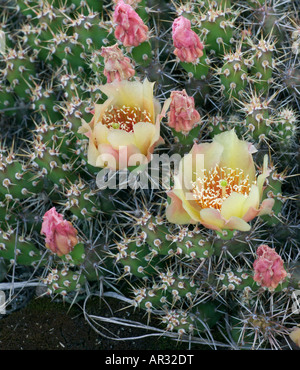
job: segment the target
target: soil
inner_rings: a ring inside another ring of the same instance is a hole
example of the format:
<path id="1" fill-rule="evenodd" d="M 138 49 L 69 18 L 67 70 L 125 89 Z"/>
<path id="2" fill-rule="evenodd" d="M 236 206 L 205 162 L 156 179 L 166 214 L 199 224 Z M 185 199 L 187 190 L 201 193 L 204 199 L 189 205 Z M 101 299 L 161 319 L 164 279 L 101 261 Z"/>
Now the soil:
<path id="1" fill-rule="evenodd" d="M 71 306 L 66 303 L 54 301 L 46 297 L 37 297 L 30 300 L 26 306 L 4 316 L 0 316 L 0 351 L 21 350 L 87 350 L 118 351 L 139 350 L 155 351 L 159 350 L 168 351 L 184 351 L 188 349 L 194 350 L 193 353 L 198 350 L 203 354 L 203 350 L 210 349 L 196 344 L 189 348 L 187 343 L 179 342 L 163 336 L 145 337 L 145 334 L 154 333 L 143 329 L 122 326 L 110 323 L 101 322 L 97 329 L 111 337 L 115 336 L 120 338 L 142 336 L 142 339 L 116 340 L 105 338 L 96 331 L 87 321 L 83 314 L 82 308 L 78 305 Z M 117 317 L 147 324 L 147 316 L 141 311 L 130 308 L 124 303 L 115 299 L 106 299 L 106 304 L 100 303 L 99 299 L 94 297 L 87 306 L 87 313 L 104 317 Z M 159 323 L 152 319 L 150 325 L 159 328 Z M 299 347 L 290 342 L 292 349 L 299 351 Z M 98 352 L 97 357 L 102 354 L 106 352 Z"/>
<path id="2" fill-rule="evenodd" d="M 3 317 L 0 321 L 0 350 L 138 350 L 152 350 L 162 349 L 166 350 L 187 349 L 187 343 L 178 343 L 168 338 L 158 337 L 151 337 L 135 340 L 129 340 L 123 341 L 107 339 L 97 333 L 94 329 L 86 320 L 83 314 L 81 307 L 73 305 L 71 309 L 69 304 L 51 301 L 50 298 L 45 297 L 32 299 L 27 306 L 10 314 Z M 118 316 L 132 320 L 142 322 L 146 324 L 146 318 L 141 312 L 126 308 L 125 303 L 111 299 L 106 302 L 114 309 L 114 316 Z M 133 328 L 123 327 L 113 324 L 100 324 L 112 333 L 122 338 L 147 334 L 144 330 Z M 106 305 L 99 310 L 99 302 L 96 298 L 90 305 L 89 309 L 97 315 L 112 316 Z M 98 331 L 104 328 L 98 327 Z"/>

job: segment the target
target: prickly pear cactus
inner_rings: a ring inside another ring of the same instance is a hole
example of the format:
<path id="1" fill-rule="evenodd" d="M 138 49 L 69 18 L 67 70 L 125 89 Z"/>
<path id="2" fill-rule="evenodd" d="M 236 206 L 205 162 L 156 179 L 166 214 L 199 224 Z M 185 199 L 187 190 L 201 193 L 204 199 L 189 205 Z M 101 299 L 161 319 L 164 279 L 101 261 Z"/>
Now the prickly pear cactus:
<path id="1" fill-rule="evenodd" d="M 300 287 L 299 170 L 300 35 L 299 1 L 257 0 L 224 1 L 88 0 L 84 1 L 3 0 L 0 6 L 0 288 L 13 291 L 16 280 L 26 292 L 26 286 L 41 286 L 45 295 L 80 304 L 93 295 L 119 299 L 145 314 L 147 324 L 162 334 L 195 345 L 236 349 L 282 349 L 300 345 L 298 295 Z M 8 294 L 8 306 L 13 296 Z"/>

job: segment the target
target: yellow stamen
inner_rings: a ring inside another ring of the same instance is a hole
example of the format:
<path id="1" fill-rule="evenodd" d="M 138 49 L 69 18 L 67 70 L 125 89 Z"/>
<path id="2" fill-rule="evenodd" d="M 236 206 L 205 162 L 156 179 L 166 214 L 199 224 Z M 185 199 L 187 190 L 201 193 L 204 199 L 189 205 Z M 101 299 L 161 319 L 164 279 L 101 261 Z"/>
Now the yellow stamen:
<path id="1" fill-rule="evenodd" d="M 148 122 L 152 123 L 151 114 L 145 110 L 138 107 L 129 107 L 124 105 L 123 107 L 116 107 L 112 106 L 107 109 L 102 119 L 102 123 L 108 127 L 111 127 L 116 129 L 120 129 L 124 130 L 128 132 L 132 132 L 135 124 L 139 122 Z"/>
<path id="2" fill-rule="evenodd" d="M 245 196 L 249 195 L 251 189 L 251 185 L 249 182 L 249 175 L 245 176 L 243 170 L 239 169 L 233 169 L 225 167 L 220 167 L 217 165 L 214 169 L 208 170 L 204 169 L 202 177 L 197 178 L 193 185 L 193 195 L 197 203 L 203 208 L 210 208 L 221 209 L 223 201 L 229 197 L 234 191 Z"/>

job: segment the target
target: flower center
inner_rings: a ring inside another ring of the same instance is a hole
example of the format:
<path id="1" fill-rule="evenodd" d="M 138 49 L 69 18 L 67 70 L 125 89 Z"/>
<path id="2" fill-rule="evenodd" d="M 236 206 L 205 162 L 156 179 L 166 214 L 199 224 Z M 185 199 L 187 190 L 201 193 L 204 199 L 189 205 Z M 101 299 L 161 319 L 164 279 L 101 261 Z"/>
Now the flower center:
<path id="1" fill-rule="evenodd" d="M 112 106 L 107 109 L 102 119 L 102 124 L 103 124 L 110 128 L 116 129 L 120 129 L 124 130 L 128 132 L 132 132 L 135 124 L 139 122 L 147 122 L 152 123 L 151 114 L 145 110 L 143 110 L 139 107 L 129 107 L 124 105 L 120 108 Z"/>
<path id="2" fill-rule="evenodd" d="M 239 169 L 233 169 L 225 167 L 220 167 L 217 165 L 214 169 L 208 170 L 204 169 L 202 177 L 197 178 L 193 185 L 193 196 L 197 203 L 203 208 L 210 208 L 221 209 L 223 201 L 229 197 L 234 191 L 248 197 L 251 189 L 251 185 L 249 182 L 249 175 L 245 176 L 243 170 Z"/>

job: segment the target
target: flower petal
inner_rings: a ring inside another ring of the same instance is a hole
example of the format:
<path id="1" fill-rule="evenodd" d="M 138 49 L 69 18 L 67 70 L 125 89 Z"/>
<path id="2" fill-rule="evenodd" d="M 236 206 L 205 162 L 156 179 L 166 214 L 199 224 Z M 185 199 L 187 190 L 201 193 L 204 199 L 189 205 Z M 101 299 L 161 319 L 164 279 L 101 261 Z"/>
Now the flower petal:
<path id="1" fill-rule="evenodd" d="M 166 217 L 169 222 L 177 224 L 188 224 L 193 223 L 193 221 L 190 216 L 185 210 L 182 205 L 182 203 L 181 199 L 176 196 L 176 195 L 173 191 L 169 191 L 171 192 L 168 192 L 168 196 L 171 198 L 171 202 L 166 208 Z"/>
<path id="2" fill-rule="evenodd" d="M 123 169 L 128 167 L 129 166 L 139 166 L 143 164 L 148 163 L 146 156 L 142 154 L 138 148 L 134 145 L 129 145 L 127 146 L 121 146 L 119 150 L 119 156 L 118 169 Z"/>
<path id="3" fill-rule="evenodd" d="M 177 177 L 175 177 L 174 180 L 174 185 L 173 192 L 182 202 L 182 206 L 184 209 L 190 216 L 194 221 L 199 222 L 200 222 L 200 212 L 201 208 L 199 207 L 195 201 L 189 199 L 193 199 L 193 198 L 190 193 L 186 190 L 184 190 L 179 182 L 181 180 Z"/>
<path id="4" fill-rule="evenodd" d="M 270 174 L 270 170 L 268 168 L 268 157 L 266 154 L 264 157 L 263 169 L 262 174 L 259 175 L 257 179 L 257 185 L 260 193 L 260 197 L 262 197 L 263 191 L 263 186 L 266 179 L 269 175 Z"/>
<path id="5" fill-rule="evenodd" d="M 215 142 L 210 143 L 194 144 L 192 148 L 190 153 L 191 153 L 194 159 L 194 163 L 196 163 L 196 159 L 198 155 L 203 155 L 203 167 L 197 167 L 193 168 L 194 171 L 197 176 L 198 177 L 202 176 L 202 170 L 203 168 L 209 170 L 215 167 L 220 161 L 222 157 L 224 149 L 223 146 L 216 142 Z M 201 163 L 200 159 L 198 163 Z"/>
<path id="6" fill-rule="evenodd" d="M 232 216 L 226 223 L 224 228 L 227 229 L 231 230 L 248 231 L 252 228 L 251 227 L 247 222 L 242 219 L 238 217 Z"/>
<path id="7" fill-rule="evenodd" d="M 173 191 L 176 196 L 182 201 L 182 206 L 183 208 L 195 222 L 199 222 L 201 221 L 200 214 L 200 208 L 198 209 L 193 206 L 197 204 L 195 202 L 193 203 L 187 200 L 184 195 L 182 191 L 183 190 L 176 190 L 174 189 Z"/>
<path id="8" fill-rule="evenodd" d="M 298 326 L 299 327 L 294 327 L 292 331 L 289 335 L 290 339 L 299 347 L 300 347 L 300 327 Z"/>
<path id="9" fill-rule="evenodd" d="M 95 104 L 94 107 L 94 115 L 90 123 L 90 125 L 92 128 L 98 123 L 102 121 L 102 118 L 105 112 L 113 103 L 113 97 L 109 97 L 103 104 Z"/>
<path id="10" fill-rule="evenodd" d="M 204 226 L 210 229 L 220 231 L 224 228 L 225 220 L 223 219 L 219 210 L 211 208 L 205 208 L 207 209 L 203 209 L 200 211 L 201 223 Z"/>
<path id="11" fill-rule="evenodd" d="M 271 198 L 266 198 L 268 199 L 263 200 L 259 209 L 258 217 L 259 216 L 266 215 L 271 213 L 273 207 L 275 202 L 275 199 Z"/>
<path id="12" fill-rule="evenodd" d="M 204 158 L 203 154 L 195 156 L 194 157 L 192 153 L 188 153 L 182 158 L 179 164 L 179 169 L 177 177 L 178 181 L 176 184 L 183 190 L 187 192 L 187 196 L 193 188 L 193 184 L 198 176 L 202 171 L 201 171 L 204 167 Z M 192 196 L 191 200 L 194 198 Z"/>
<path id="13" fill-rule="evenodd" d="M 207 208 L 202 210 L 201 210 L 200 214 L 201 218 L 201 223 L 206 227 L 217 231 L 221 231 L 224 229 L 231 230 L 250 231 L 250 225 L 240 218 L 235 216 L 231 216 L 229 220 L 225 220 L 222 216 L 219 210 L 211 208 Z"/>
<path id="14" fill-rule="evenodd" d="M 125 80 L 121 81 L 115 81 L 109 84 L 101 85 L 100 90 L 109 98 L 113 98 L 112 104 L 116 106 L 122 107 L 123 105 L 133 107 L 138 107 L 142 110 L 146 110 L 151 116 L 153 124 L 155 121 L 155 112 L 153 92 L 153 88 L 154 84 L 145 79 L 143 83 L 139 81 L 129 81 Z"/>
<path id="15" fill-rule="evenodd" d="M 223 201 L 221 208 L 221 215 L 225 218 L 223 219 L 229 220 L 231 216 L 238 217 L 242 217 L 242 213 L 243 207 L 244 204 L 246 199 L 244 195 L 239 193 L 233 192 L 228 198 Z"/>
<path id="16" fill-rule="evenodd" d="M 160 103 L 154 99 L 154 104 L 155 122 L 156 131 L 155 132 L 155 136 L 153 137 L 152 144 L 152 146 L 155 142 L 160 141 L 163 143 L 164 141 L 160 136 L 160 126 L 161 120 L 165 117 L 166 113 L 169 108 L 171 101 L 171 100 L 169 97 L 164 103 L 162 108 L 160 112 L 158 109 L 160 109 Z"/>
<path id="17" fill-rule="evenodd" d="M 114 149 L 110 144 L 101 144 L 99 147 L 98 155 L 95 166 L 98 167 L 103 167 L 101 168 L 107 167 L 111 169 L 116 170 L 118 169 L 119 155 L 118 150 Z"/>
<path id="18" fill-rule="evenodd" d="M 144 155 L 148 155 L 148 150 L 150 146 L 152 143 L 153 137 L 155 136 L 156 126 L 150 123 L 146 122 L 140 122 L 134 125 L 134 140 L 135 144 Z"/>
<path id="19" fill-rule="evenodd" d="M 89 137 L 91 129 L 90 125 L 84 120 L 82 118 L 81 122 L 81 126 L 78 129 L 78 133 L 83 134 L 84 134 Z"/>
<path id="20" fill-rule="evenodd" d="M 224 147 L 224 149 L 220 163 L 220 167 L 228 167 L 233 169 L 237 168 L 243 170 L 246 175 L 249 175 L 249 179 L 250 183 L 255 182 L 255 168 L 252 156 L 252 151 L 251 147 L 247 141 L 239 140 L 234 130 L 230 130 L 217 135 L 214 137 L 213 141 L 218 143 Z"/>
<path id="21" fill-rule="evenodd" d="M 100 123 L 99 123 L 94 126 L 94 130 L 93 133 L 98 145 L 103 143 L 105 144 L 109 144 L 108 137 L 110 130 L 108 127 Z"/>
<path id="22" fill-rule="evenodd" d="M 247 222 L 251 220 L 253 218 L 245 218 L 245 216 L 250 208 L 254 209 L 258 209 L 259 208 L 260 198 L 259 190 L 257 185 L 252 185 L 251 190 L 243 205 L 241 218 L 242 217 Z M 253 219 L 255 217 L 254 215 Z"/>
<path id="23" fill-rule="evenodd" d="M 131 132 L 127 132 L 123 130 L 117 129 L 114 129 L 110 130 L 107 136 L 107 141 L 111 144 L 114 149 L 118 149 L 123 146 L 135 145 L 134 134 Z"/>
<path id="24" fill-rule="evenodd" d="M 194 145 L 189 153 L 184 155 L 179 164 L 179 168 L 177 176 L 179 180 L 177 183 L 182 189 L 188 193 L 192 190 L 193 184 L 198 178 L 202 178 L 204 174 L 203 170 L 206 168 L 210 169 L 214 167 L 220 160 L 222 154 L 223 148 L 218 144 L 209 144 L 206 143 L 202 144 L 194 144 Z M 190 196 L 190 200 L 194 199 Z"/>
<path id="25" fill-rule="evenodd" d="M 263 201 L 260 206 L 259 209 L 252 207 L 249 208 L 243 217 L 243 219 L 247 222 L 248 222 L 255 218 L 255 217 L 263 215 L 270 214 L 271 211 L 275 201 L 273 200 L 275 199 L 268 198 Z"/>
<path id="26" fill-rule="evenodd" d="M 99 154 L 98 148 L 95 144 L 96 140 L 95 141 L 94 133 L 92 132 L 89 140 L 88 151 L 87 156 L 89 165 L 96 166 L 97 160 L 98 157 L 100 153 Z"/>

